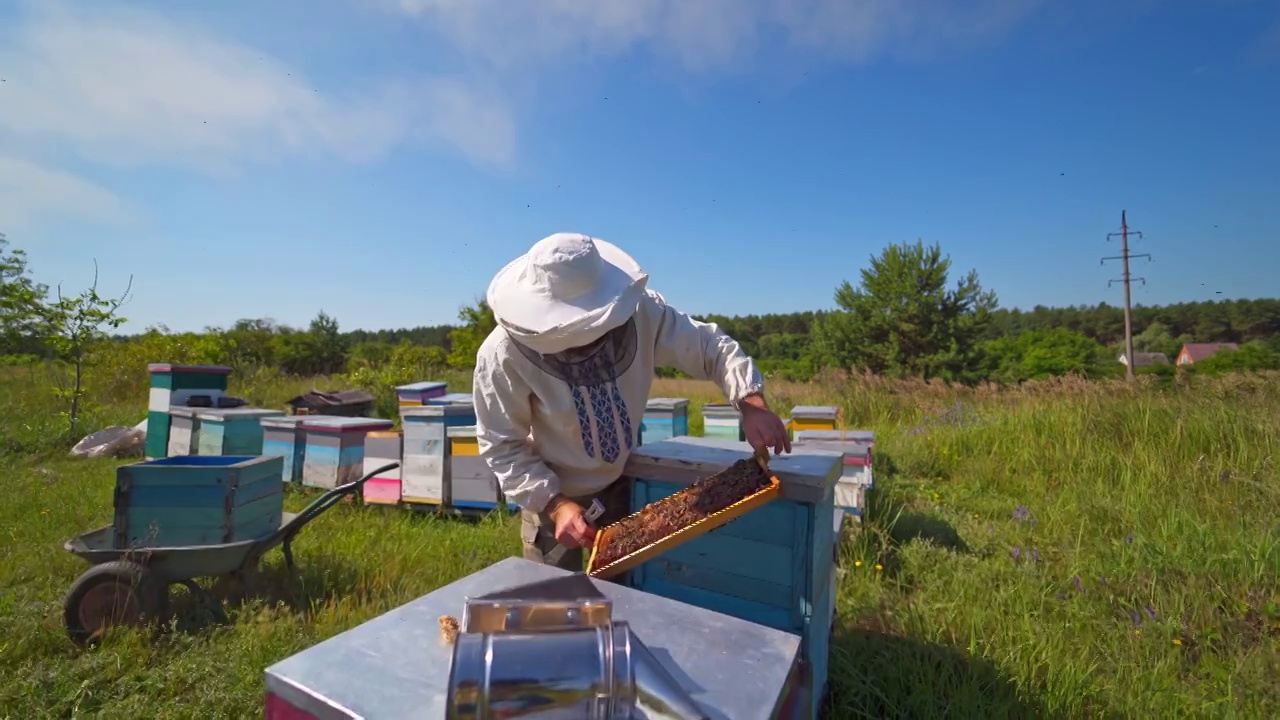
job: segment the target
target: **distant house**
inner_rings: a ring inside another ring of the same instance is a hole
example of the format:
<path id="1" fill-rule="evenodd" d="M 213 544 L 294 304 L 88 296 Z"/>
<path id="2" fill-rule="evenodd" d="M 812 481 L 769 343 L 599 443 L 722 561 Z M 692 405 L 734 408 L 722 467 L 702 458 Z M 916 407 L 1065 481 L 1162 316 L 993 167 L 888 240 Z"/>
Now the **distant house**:
<path id="1" fill-rule="evenodd" d="M 1134 352 L 1134 356 L 1135 360 L 1134 367 L 1137 368 L 1150 366 L 1160 364 L 1167 364 L 1169 361 L 1166 354 L 1157 352 L 1149 353 Z M 1120 363 L 1127 366 L 1128 362 L 1126 355 L 1122 353 L 1118 358 Z"/>
<path id="2" fill-rule="evenodd" d="M 1222 350 L 1238 351 L 1240 346 L 1236 343 L 1190 343 L 1184 345 L 1178 355 L 1176 365 L 1187 365 L 1202 361 Z"/>

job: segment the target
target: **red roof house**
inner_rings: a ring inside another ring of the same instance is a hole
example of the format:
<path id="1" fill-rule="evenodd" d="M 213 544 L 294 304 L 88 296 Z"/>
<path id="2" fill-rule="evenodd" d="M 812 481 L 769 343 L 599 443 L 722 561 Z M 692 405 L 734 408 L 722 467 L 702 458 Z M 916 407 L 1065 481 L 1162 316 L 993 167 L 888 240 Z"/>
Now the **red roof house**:
<path id="1" fill-rule="evenodd" d="M 1176 365 L 1193 364 L 1206 359 L 1224 349 L 1235 351 L 1239 350 L 1239 345 L 1235 343 L 1190 343 L 1184 345 L 1178 355 Z"/>

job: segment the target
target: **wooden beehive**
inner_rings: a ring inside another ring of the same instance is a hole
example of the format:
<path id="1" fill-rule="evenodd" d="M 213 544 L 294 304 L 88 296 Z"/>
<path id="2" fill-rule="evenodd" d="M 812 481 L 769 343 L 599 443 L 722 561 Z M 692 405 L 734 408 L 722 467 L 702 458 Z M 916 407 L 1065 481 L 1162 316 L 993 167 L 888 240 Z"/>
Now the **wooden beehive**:
<path id="1" fill-rule="evenodd" d="M 401 406 L 403 432 L 402 501 L 408 504 L 436 506 L 449 504 L 449 461 L 447 428 L 476 424 L 475 408 L 464 405 Z"/>
<path id="2" fill-rule="evenodd" d="M 225 455 L 244 456 L 261 455 L 263 450 L 263 431 L 261 419 L 285 416 L 284 411 L 243 407 L 223 409 L 207 408 L 198 410 L 195 415 L 199 422 L 198 445 L 199 455 Z"/>
<path id="3" fill-rule="evenodd" d="M 146 458 L 162 458 L 167 456 L 171 421 L 170 408 L 174 406 L 184 406 L 188 398 L 198 395 L 208 396 L 214 402 L 220 397 L 225 396 L 230 368 L 221 366 L 201 365 L 176 365 L 168 363 L 148 364 L 150 384 L 145 452 Z"/>
<path id="4" fill-rule="evenodd" d="M 429 398 L 422 404 L 435 405 L 455 405 L 474 406 L 474 396 L 470 393 L 448 393 Z"/>
<path id="5" fill-rule="evenodd" d="M 735 441 L 745 441 L 745 435 L 742 424 L 741 414 L 733 405 L 725 403 L 708 403 L 703 406 L 702 411 L 704 422 L 703 437 Z"/>
<path id="6" fill-rule="evenodd" d="M 306 445 L 302 423 L 307 420 L 313 420 L 321 416 L 294 416 L 264 417 L 260 422 L 263 432 L 262 455 L 277 456 L 283 458 L 282 473 L 282 481 L 288 483 L 301 483 Z"/>
<path id="7" fill-rule="evenodd" d="M 838 529 L 846 514 L 861 522 L 865 513 L 867 492 L 874 487 L 872 450 L 874 445 L 874 434 L 868 431 L 804 430 L 796 433 L 794 447 L 810 447 L 843 453 L 843 472 L 835 488 L 834 501 L 836 512 L 834 523 Z"/>
<path id="8" fill-rule="evenodd" d="M 448 467 L 449 507 L 474 510 L 491 510 L 501 505 L 505 507 L 509 505 L 499 486 L 497 479 L 479 453 L 475 425 L 449 427 L 447 431 L 449 450 Z"/>
<path id="9" fill-rule="evenodd" d="M 396 388 L 399 405 L 403 407 L 420 406 L 426 404 L 428 400 L 442 396 L 447 393 L 447 383 L 435 381 L 425 381 L 402 386 Z"/>
<path id="10" fill-rule="evenodd" d="M 170 423 L 169 428 L 169 439 L 166 453 L 166 457 L 178 457 L 199 454 L 198 438 L 199 422 L 197 414 L 203 409 L 178 406 L 169 408 Z"/>
<path id="11" fill-rule="evenodd" d="M 374 431 L 366 434 L 363 468 L 363 474 L 367 474 L 387 464 L 401 461 L 403 450 L 403 433 L 399 431 Z M 402 490 L 402 469 L 398 467 L 368 479 L 361 490 L 365 504 L 395 505 L 400 503 Z"/>
<path id="12" fill-rule="evenodd" d="M 810 430 L 836 430 L 840 411 L 837 406 L 795 406 L 791 412 L 791 427 L 794 432 Z"/>
<path id="13" fill-rule="evenodd" d="M 689 400 L 684 398 L 650 398 L 647 403 L 645 413 L 641 424 L 640 437 L 641 444 L 658 442 L 673 437 L 689 435 L 688 414 Z"/>
<path id="14" fill-rule="evenodd" d="M 283 509 L 283 488 L 280 480 L 282 459 L 276 457 L 210 456 L 191 456 L 152 460 L 118 467 L 114 504 L 114 543 L 116 548 L 202 546 L 262 538 L 280 527 Z"/>
<path id="15" fill-rule="evenodd" d="M 676 547 L 632 570 L 627 582 L 641 590 L 801 635 L 808 710 L 804 715 L 816 717 L 828 673 L 828 655 L 835 603 L 833 509 L 834 489 L 842 469 L 841 454 L 808 448 L 770 459 L 770 470 L 781 481 L 781 498 L 752 511 L 707 534 Z M 675 493 L 702 478 L 713 475 L 754 452 L 746 443 L 708 438 L 680 437 L 635 449 L 627 463 L 624 474 L 633 481 L 633 507 L 639 508 Z"/>
<path id="16" fill-rule="evenodd" d="M 304 416 L 302 427 L 305 434 L 305 444 L 302 478 L 303 485 L 329 489 L 360 479 L 364 465 L 365 438 L 368 432 L 392 429 L 393 421 L 369 418 L 312 416 Z"/>

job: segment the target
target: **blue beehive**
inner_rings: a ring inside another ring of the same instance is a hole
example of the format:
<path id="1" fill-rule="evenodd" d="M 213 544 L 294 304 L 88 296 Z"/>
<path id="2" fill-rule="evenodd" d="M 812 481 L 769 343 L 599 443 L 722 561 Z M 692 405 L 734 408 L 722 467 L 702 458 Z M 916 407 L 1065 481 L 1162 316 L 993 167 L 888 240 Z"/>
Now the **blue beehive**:
<path id="1" fill-rule="evenodd" d="M 435 381 L 424 381 L 396 387 L 399 406 L 403 408 L 427 404 L 428 400 L 442 396 L 447 393 L 447 383 Z"/>
<path id="2" fill-rule="evenodd" d="M 363 473 L 365 441 L 369 432 L 390 430 L 394 425 L 393 421 L 374 418 L 352 417 L 308 416 L 301 426 L 306 436 L 301 480 L 304 486 L 332 489 L 359 479 Z"/>
<path id="3" fill-rule="evenodd" d="M 802 680 L 806 694 L 806 717 L 815 717 L 826 685 L 836 589 L 833 524 L 833 491 L 842 469 L 841 453 L 799 447 L 794 454 L 771 458 L 771 470 L 781 483 L 782 497 L 710 532 L 671 549 L 631 571 L 627 582 L 638 589 L 797 634 L 802 638 Z M 636 449 L 629 458 L 624 475 L 633 479 L 633 508 L 639 509 L 752 455 L 752 449 L 746 443 L 708 438 L 680 437 Z"/>
<path id="4" fill-rule="evenodd" d="M 742 441 L 746 439 L 740 412 L 732 404 L 722 403 L 708 403 L 703 405 L 702 412 L 704 423 L 703 437 L 710 438 Z"/>
<path id="5" fill-rule="evenodd" d="M 116 548 L 202 546 L 261 538 L 279 528 L 283 510 L 282 457 L 207 456 L 186 456 L 147 461 L 118 467 L 115 494 L 114 544 Z"/>
<path id="6" fill-rule="evenodd" d="M 260 422 L 263 432 L 262 455 L 279 456 L 283 458 L 282 477 L 283 482 L 301 482 L 306 445 L 305 432 L 302 427 L 303 422 L 325 416 L 303 415 L 295 416 L 263 417 Z"/>
<path id="7" fill-rule="evenodd" d="M 682 398 L 650 398 L 647 403 L 645 413 L 641 424 L 640 443 L 652 443 L 678 436 L 685 436 L 689 434 L 688 423 L 688 412 L 689 400 Z"/>

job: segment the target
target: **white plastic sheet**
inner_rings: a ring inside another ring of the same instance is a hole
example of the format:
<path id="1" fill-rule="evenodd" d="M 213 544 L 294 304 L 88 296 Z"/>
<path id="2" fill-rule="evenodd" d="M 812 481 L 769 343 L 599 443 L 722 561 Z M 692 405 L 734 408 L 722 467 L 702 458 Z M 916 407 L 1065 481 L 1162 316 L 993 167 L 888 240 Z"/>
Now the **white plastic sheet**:
<path id="1" fill-rule="evenodd" d="M 142 455 L 146 438 L 146 420 L 134 427 L 112 426 L 86 436 L 73 447 L 70 453 L 73 457 L 86 458 L 119 457 L 133 457 Z"/>

